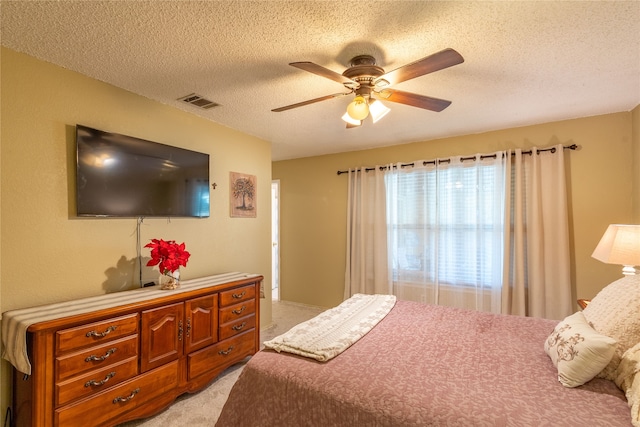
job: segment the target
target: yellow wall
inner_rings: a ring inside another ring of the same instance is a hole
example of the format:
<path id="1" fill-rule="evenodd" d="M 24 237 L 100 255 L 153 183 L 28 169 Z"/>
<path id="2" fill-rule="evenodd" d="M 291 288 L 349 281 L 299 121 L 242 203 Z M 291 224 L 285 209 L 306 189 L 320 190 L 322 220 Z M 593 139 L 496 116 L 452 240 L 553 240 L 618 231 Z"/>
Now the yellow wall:
<path id="1" fill-rule="evenodd" d="M 569 171 L 571 222 L 572 280 L 574 287 L 574 297 L 591 298 L 604 286 L 621 276 L 620 267 L 601 263 L 591 258 L 591 254 L 609 223 L 629 223 L 632 219 L 632 121 L 638 122 L 638 106 L 634 113 L 619 113 L 532 126 L 361 151 L 275 162 L 273 166 L 273 179 L 280 180 L 281 238 L 280 244 L 281 258 L 280 290 L 282 299 L 329 307 L 342 302 L 345 264 L 346 175 L 337 176 L 336 171 L 355 167 L 488 152 L 515 147 L 528 148 L 534 146 L 543 147 L 559 143 L 566 145 L 577 144 L 582 148 L 577 151 L 567 151 Z"/>
<path id="2" fill-rule="evenodd" d="M 269 143 L 87 77 L 4 48 L 1 52 L 1 162 L 0 167 L 1 235 L 0 306 L 2 311 L 102 294 L 137 287 L 138 280 L 132 276 L 136 259 L 136 219 L 74 219 L 75 177 L 75 124 L 80 124 L 203 152 L 210 154 L 210 180 L 218 185 L 211 193 L 211 217 L 204 219 L 145 219 L 141 229 L 142 245 L 152 238 L 172 239 L 185 243 L 192 255 L 186 268 L 180 269 L 184 279 L 230 271 L 240 271 L 263 274 L 268 298 L 262 304 L 262 325 L 271 323 L 270 287 L 271 281 L 271 230 L 270 215 L 271 149 Z M 229 218 L 229 175 L 231 171 L 257 175 L 258 219 Z M 3 360 L 1 381 L 2 401 L 2 419 L 10 400 L 10 365 Z M 157 273 L 145 266 L 149 280 L 157 279 Z M 148 257 L 148 249 L 142 249 L 142 255 Z"/>

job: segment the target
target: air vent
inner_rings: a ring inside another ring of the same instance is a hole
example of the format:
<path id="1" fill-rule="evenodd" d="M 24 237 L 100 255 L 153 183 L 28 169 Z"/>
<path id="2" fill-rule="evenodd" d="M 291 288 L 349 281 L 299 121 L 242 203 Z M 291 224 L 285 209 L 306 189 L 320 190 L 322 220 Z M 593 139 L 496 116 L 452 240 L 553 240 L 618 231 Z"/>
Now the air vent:
<path id="1" fill-rule="evenodd" d="M 209 109 L 220 105 L 203 97 L 194 93 L 185 96 L 177 99 L 180 101 L 191 104 L 197 107 L 204 109 Z"/>

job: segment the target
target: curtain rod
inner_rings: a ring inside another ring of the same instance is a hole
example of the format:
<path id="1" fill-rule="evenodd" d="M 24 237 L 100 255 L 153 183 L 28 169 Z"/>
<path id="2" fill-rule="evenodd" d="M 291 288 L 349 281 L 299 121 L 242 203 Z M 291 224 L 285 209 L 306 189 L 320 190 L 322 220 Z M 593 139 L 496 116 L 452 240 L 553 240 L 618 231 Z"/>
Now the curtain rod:
<path id="1" fill-rule="evenodd" d="M 452 158 L 447 158 L 445 159 L 434 160 L 428 161 L 423 161 L 423 166 L 430 164 L 435 165 L 437 160 L 438 164 L 443 163 L 450 163 Z M 540 149 L 536 149 L 536 154 L 541 154 L 539 153 L 549 151 L 552 153 L 556 153 L 556 147 L 550 147 L 552 148 Z M 563 146 L 563 149 L 577 150 L 579 147 L 576 143 L 568 146 Z M 469 160 L 475 160 L 476 158 L 477 157 L 473 156 L 468 157 L 460 157 L 461 162 Z M 375 169 L 375 167 L 368 167 L 368 168 L 355 169 L 356 172 L 365 170 L 363 171 L 367 172 Z M 497 154 L 492 155 L 481 155 L 480 159 L 492 158 L 495 159 Z M 404 164 L 401 164 L 401 167 L 411 167 L 415 166 L 415 163 L 408 163 Z M 522 154 L 532 155 L 533 151 L 529 150 L 527 151 L 523 151 Z M 337 175 L 348 173 L 350 171 L 337 171 Z M 380 170 L 384 170 L 387 169 L 387 166 L 379 166 Z M 516 155 L 513 152 L 512 155 Z M 393 167 L 396 168 L 395 164 Z"/>

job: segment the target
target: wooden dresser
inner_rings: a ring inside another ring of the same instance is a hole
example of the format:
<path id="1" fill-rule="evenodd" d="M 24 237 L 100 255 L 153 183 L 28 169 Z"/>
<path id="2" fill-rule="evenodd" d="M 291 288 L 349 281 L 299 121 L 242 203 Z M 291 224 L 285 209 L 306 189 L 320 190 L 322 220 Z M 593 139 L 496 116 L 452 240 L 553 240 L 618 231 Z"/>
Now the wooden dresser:
<path id="1" fill-rule="evenodd" d="M 72 315 L 56 316 L 30 324 L 26 330 L 26 345 L 31 366 L 31 376 L 14 371 L 14 410 L 16 426 L 48 427 L 53 426 L 113 426 L 123 422 L 152 415 L 169 406 L 181 393 L 197 391 L 205 387 L 226 368 L 257 352 L 260 348 L 259 329 L 259 299 L 262 276 L 232 273 L 183 283 L 179 290 L 161 291 L 154 287 L 118 293 L 115 303 L 106 302 L 108 306 L 90 310 L 91 305 L 101 306 L 102 297 L 69 302 Z M 30 308 L 35 315 L 48 311 L 48 306 Z M 3 321 L 13 313 L 3 313 Z"/>

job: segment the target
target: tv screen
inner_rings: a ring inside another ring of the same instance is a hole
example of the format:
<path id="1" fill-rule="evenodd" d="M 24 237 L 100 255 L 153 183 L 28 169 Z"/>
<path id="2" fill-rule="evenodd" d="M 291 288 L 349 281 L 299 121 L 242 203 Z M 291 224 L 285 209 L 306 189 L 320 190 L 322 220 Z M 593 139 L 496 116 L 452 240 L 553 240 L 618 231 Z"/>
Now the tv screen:
<path id="1" fill-rule="evenodd" d="M 202 153 L 136 138 L 77 125 L 76 130 L 77 162 L 76 195 L 78 216 L 111 217 L 208 217 L 210 213 L 209 206 L 209 154 Z"/>

